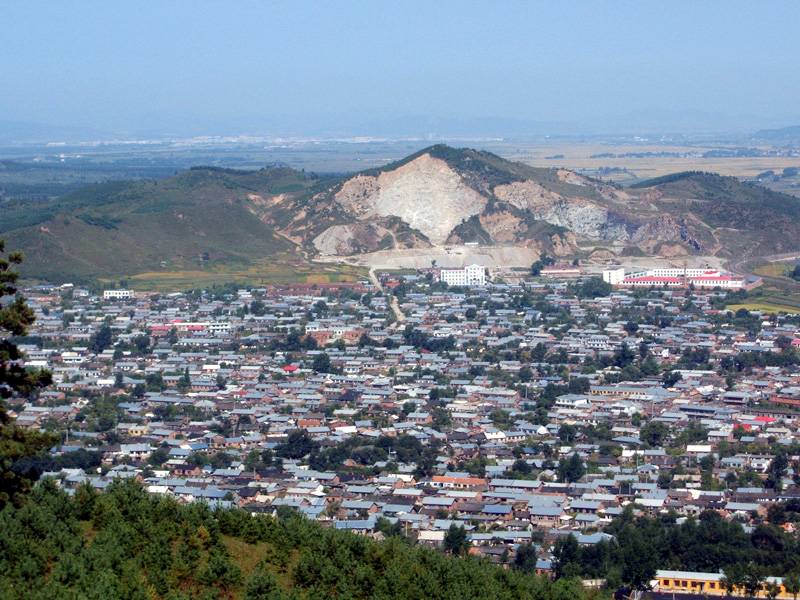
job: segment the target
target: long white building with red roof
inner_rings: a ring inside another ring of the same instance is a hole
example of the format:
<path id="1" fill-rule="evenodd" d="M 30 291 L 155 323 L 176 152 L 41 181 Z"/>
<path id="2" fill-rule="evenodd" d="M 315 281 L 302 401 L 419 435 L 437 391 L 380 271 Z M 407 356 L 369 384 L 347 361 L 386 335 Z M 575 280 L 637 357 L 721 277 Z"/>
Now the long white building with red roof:
<path id="1" fill-rule="evenodd" d="M 661 287 L 665 286 L 674 288 L 693 286 L 697 288 L 712 289 L 716 287 L 724 289 L 742 289 L 750 287 L 744 278 L 735 277 L 716 269 L 702 268 L 657 268 L 646 271 L 638 272 L 625 276 L 621 274 L 622 269 L 615 269 L 604 272 L 603 277 L 605 281 L 620 287 Z"/>

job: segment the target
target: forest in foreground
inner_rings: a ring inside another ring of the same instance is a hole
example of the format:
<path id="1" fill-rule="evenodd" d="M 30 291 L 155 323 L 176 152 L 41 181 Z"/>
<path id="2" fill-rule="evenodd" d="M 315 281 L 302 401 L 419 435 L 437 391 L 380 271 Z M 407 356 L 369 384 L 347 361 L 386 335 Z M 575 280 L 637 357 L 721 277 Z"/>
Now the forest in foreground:
<path id="1" fill-rule="evenodd" d="M 0 597 L 9 600 L 219 599 L 268 600 L 299 599 L 486 599 L 579 600 L 588 596 L 578 583 L 564 579 L 557 581 L 494 565 L 473 557 L 455 557 L 393 537 L 378 541 L 349 532 L 325 528 L 288 508 L 277 516 L 255 515 L 240 509 L 213 509 L 204 503 L 180 504 L 173 499 L 149 494 L 134 480 L 115 483 L 102 493 L 83 485 L 71 497 L 51 480 L 44 479 L 16 507 L 9 502 L 0 512 Z"/>

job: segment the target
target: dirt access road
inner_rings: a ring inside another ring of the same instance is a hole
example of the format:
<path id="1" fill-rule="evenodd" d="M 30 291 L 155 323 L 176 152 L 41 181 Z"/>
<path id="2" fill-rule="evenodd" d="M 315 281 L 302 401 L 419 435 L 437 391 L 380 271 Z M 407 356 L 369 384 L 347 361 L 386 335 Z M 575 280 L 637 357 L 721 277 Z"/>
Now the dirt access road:
<path id="1" fill-rule="evenodd" d="M 390 305 L 396 317 L 396 324 L 402 323 L 405 319 L 405 315 L 401 310 L 396 296 L 392 295 Z M 379 291 L 385 294 L 383 287 L 376 275 L 374 267 L 370 267 L 368 274 L 369 278 Z"/>
<path id="2" fill-rule="evenodd" d="M 326 256 L 314 259 L 319 263 L 339 263 L 371 267 L 377 269 L 415 269 L 431 267 L 434 262 L 437 266 L 459 268 L 469 264 L 480 264 L 488 268 L 528 267 L 539 258 L 540 253 L 539 249 L 511 246 L 476 246 L 454 245 L 452 246 L 438 246 L 430 248 L 420 248 L 406 249 L 398 248 L 351 256 Z"/>

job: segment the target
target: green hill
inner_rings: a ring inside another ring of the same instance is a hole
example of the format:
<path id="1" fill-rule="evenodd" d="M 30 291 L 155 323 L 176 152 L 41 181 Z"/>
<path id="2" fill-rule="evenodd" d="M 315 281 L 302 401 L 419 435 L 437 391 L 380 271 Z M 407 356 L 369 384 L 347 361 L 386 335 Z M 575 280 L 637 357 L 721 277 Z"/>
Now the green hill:
<path id="1" fill-rule="evenodd" d="M 800 199 L 729 177 L 711 173 L 691 171 L 673 174 L 635 184 L 631 188 L 657 191 L 664 199 L 679 199 L 684 208 L 713 228 L 724 228 L 747 231 L 750 242 L 758 244 L 761 252 L 778 251 L 800 247 Z M 675 209 L 675 202 L 661 204 L 668 211 L 668 205 Z"/>
<path id="2" fill-rule="evenodd" d="M 49 203 L 5 203 L 0 206 L 0 233 L 12 247 L 25 249 L 26 259 L 22 270 L 24 276 L 56 281 L 83 281 L 99 277 L 121 277 L 151 271 L 198 268 L 209 265 L 245 265 L 263 257 L 274 259 L 294 250 L 295 245 L 278 235 L 273 228 L 258 217 L 252 207 L 279 194 L 292 194 L 317 184 L 319 180 L 287 168 L 279 168 L 248 172 L 208 168 L 196 168 L 167 179 L 130 182 L 115 182 L 86 186 Z"/>
<path id="3" fill-rule="evenodd" d="M 20 509 L 7 504 L 0 512 L 0 597 L 9 600 L 96 599 L 213 600 L 224 598 L 233 600 L 412 599 L 514 600 L 518 599 L 579 600 L 587 595 L 575 582 L 555 582 L 516 570 L 507 570 L 475 558 L 450 557 L 395 536 L 380 542 L 345 531 L 324 528 L 287 508 L 278 519 L 267 515 L 254 516 L 239 508 L 213 510 L 203 503 L 183 505 L 170 498 L 147 494 L 137 482 L 115 483 L 102 494 L 82 485 L 71 498 L 49 481 L 37 486 Z"/>
<path id="4" fill-rule="evenodd" d="M 358 219 L 333 200 L 348 177 L 323 177 L 305 174 L 283 166 L 255 171 L 198 167 L 168 178 L 109 182 L 84 186 L 51 201 L 10 200 L 0 203 L 0 233 L 12 247 L 22 249 L 27 256 L 21 272 L 24 277 L 55 282 L 72 281 L 80 284 L 96 279 L 119 280 L 142 274 L 155 277 L 168 273 L 240 269 L 266 265 L 307 264 L 305 256 L 318 253 L 312 240 L 332 226 L 358 224 Z M 366 176 L 389 172 L 426 154 L 446 162 L 467 185 L 491 200 L 495 186 L 532 179 L 548 189 L 575 198 L 601 199 L 594 187 L 566 183 L 552 170 L 535 168 L 505 160 L 488 152 L 434 145 L 395 163 L 361 173 Z M 390 216 L 373 224 L 358 225 L 356 247 L 369 252 L 390 238 L 408 244 L 425 243 L 425 237 L 399 218 Z M 522 220 L 538 232 L 536 222 L 522 215 Z"/>
<path id="5" fill-rule="evenodd" d="M 383 250 L 424 249 L 475 240 L 487 245 L 514 245 L 567 258 L 580 254 L 586 247 L 635 246 L 648 255 L 666 246 L 668 253 L 683 252 L 736 256 L 743 253 L 766 254 L 800 248 L 800 200 L 728 177 L 698 172 L 678 173 L 622 189 L 569 171 L 537 168 L 505 160 L 489 152 L 434 144 L 397 162 L 349 176 L 320 178 L 282 166 L 253 171 L 200 167 L 163 179 L 109 182 L 82 187 L 53 200 L 14 199 L 0 202 L 0 236 L 27 255 L 21 274 L 28 279 L 82 283 L 98 279 L 147 278 L 149 287 L 179 287 L 198 285 L 202 274 L 217 283 L 235 272 L 263 283 L 332 270 L 330 266 L 311 265 L 309 258 L 316 255 L 339 257 Z"/>

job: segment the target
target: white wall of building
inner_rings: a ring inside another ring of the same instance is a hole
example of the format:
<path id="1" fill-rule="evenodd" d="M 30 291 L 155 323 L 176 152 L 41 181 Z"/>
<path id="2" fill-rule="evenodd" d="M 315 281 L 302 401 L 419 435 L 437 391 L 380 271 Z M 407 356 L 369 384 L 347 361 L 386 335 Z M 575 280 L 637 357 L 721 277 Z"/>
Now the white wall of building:
<path id="1" fill-rule="evenodd" d="M 128 290 L 105 290 L 103 293 L 103 299 L 127 299 L 131 297 L 131 292 Z"/>
<path id="2" fill-rule="evenodd" d="M 440 280 L 450 285 L 467 286 L 482 286 L 486 285 L 486 271 L 484 267 L 480 265 L 475 264 L 466 266 L 461 269 L 450 269 L 442 268 L 440 272 Z"/>
<path id="3" fill-rule="evenodd" d="M 612 285 L 619 285 L 625 278 L 625 272 L 624 268 L 620 267 L 621 268 L 604 270 L 603 273 L 603 280 L 608 283 Z"/>

